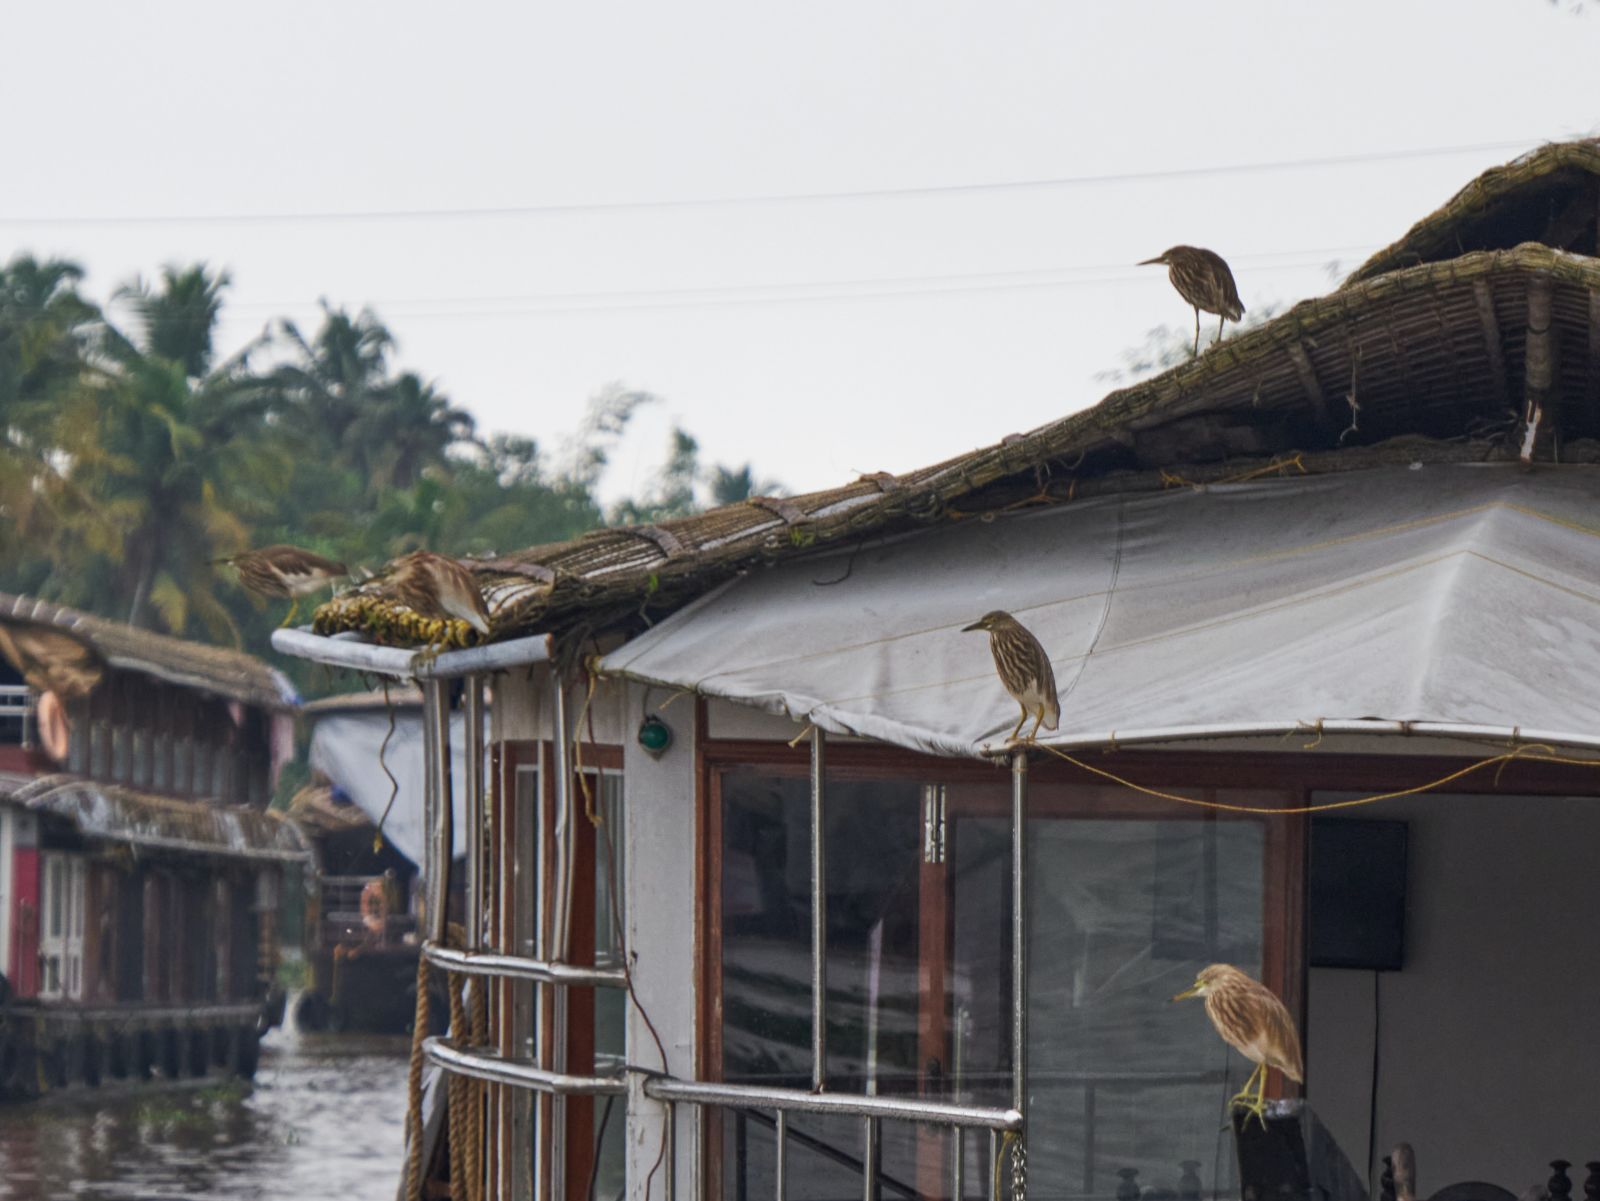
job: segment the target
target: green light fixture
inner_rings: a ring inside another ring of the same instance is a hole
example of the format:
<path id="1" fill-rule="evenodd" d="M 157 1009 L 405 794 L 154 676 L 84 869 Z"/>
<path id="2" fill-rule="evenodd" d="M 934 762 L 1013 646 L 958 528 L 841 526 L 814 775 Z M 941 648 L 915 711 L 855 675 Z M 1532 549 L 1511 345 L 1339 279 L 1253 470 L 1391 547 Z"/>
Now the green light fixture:
<path id="1" fill-rule="evenodd" d="M 637 740 L 640 747 L 653 757 L 659 758 L 671 745 L 673 737 L 671 728 L 658 717 L 652 714 L 647 716 L 642 720 L 637 733 Z"/>

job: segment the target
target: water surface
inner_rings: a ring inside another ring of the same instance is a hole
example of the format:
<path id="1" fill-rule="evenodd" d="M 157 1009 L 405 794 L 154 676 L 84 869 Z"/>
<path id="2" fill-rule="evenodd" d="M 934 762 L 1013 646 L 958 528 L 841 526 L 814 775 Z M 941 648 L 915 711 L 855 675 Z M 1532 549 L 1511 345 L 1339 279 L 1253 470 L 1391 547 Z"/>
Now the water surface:
<path id="1" fill-rule="evenodd" d="M 403 1146 L 407 1040 L 362 1036 L 289 1036 L 274 1030 L 263 1043 L 259 1070 L 253 1086 L 215 1080 L 199 1087 L 118 1086 L 115 1092 L 78 1091 L 31 1105 L 0 1107 L 0 1201 L 143 1201 L 203 1197 L 266 1201 L 332 1198 L 342 1201 L 391 1201 L 395 1197 Z"/>

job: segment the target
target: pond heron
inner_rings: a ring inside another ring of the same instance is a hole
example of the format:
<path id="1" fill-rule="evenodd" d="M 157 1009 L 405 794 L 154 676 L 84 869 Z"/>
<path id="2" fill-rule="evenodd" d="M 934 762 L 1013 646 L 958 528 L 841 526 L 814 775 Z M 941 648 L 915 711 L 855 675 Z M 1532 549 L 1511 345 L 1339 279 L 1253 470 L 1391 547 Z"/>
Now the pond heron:
<path id="1" fill-rule="evenodd" d="M 976 622 L 963 628 L 963 632 L 982 630 L 990 634 L 990 647 L 997 671 L 1006 690 L 1021 706 L 1022 714 L 1007 741 L 1015 741 L 1023 725 L 1032 716 L 1036 722 L 1028 737 L 1028 742 L 1036 738 L 1041 725 L 1054 732 L 1058 727 L 1060 709 L 1052 667 L 1046 651 L 1035 636 L 1007 612 L 996 610 L 986 614 Z"/>
<path id="2" fill-rule="evenodd" d="M 214 560 L 214 563 L 231 565 L 236 569 L 240 582 L 247 590 L 269 598 L 292 598 L 292 605 L 281 625 L 287 627 L 297 615 L 300 597 L 316 591 L 349 574 L 347 567 L 343 564 L 291 545 L 274 545 Z"/>
<path id="3" fill-rule="evenodd" d="M 1169 267 L 1169 280 L 1182 297 L 1194 308 L 1196 324 L 1193 354 L 1198 355 L 1201 311 L 1219 315 L 1218 335 L 1214 343 L 1220 341 L 1224 320 L 1240 321 L 1245 313 L 1231 271 L 1225 260 L 1211 250 L 1180 245 L 1171 248 L 1154 258 L 1142 261 L 1139 265 L 1161 264 Z"/>
<path id="4" fill-rule="evenodd" d="M 1173 1002 L 1194 996 L 1203 996 L 1206 1012 L 1221 1037 L 1257 1066 L 1242 1088 L 1229 1102 L 1230 1109 L 1242 1109 L 1252 1114 L 1265 1126 L 1265 1088 L 1268 1069 L 1275 1067 L 1297 1083 L 1303 1081 L 1302 1052 L 1293 1020 L 1284 1005 L 1267 987 L 1229 964 L 1215 964 L 1202 968 L 1192 986 L 1172 998 Z"/>

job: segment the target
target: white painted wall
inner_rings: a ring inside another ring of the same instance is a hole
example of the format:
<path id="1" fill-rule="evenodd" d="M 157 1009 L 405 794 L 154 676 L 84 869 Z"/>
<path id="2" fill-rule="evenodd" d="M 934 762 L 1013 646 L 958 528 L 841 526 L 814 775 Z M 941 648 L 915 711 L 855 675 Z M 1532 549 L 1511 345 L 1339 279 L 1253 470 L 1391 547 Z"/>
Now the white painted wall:
<path id="1" fill-rule="evenodd" d="M 661 715 L 674 732 L 672 744 L 658 760 L 643 752 L 630 730 L 625 740 L 625 905 L 628 948 L 632 956 L 634 990 L 665 1045 L 671 1074 L 693 1079 L 695 1038 L 695 937 L 696 833 L 695 706 L 681 701 Z M 664 1108 L 642 1096 L 636 1076 L 632 1077 L 627 1129 L 628 1193 L 631 1201 L 644 1198 L 646 1180 L 661 1149 Z M 630 1005 L 627 1033 L 628 1062 L 654 1070 L 662 1066 L 659 1052 L 641 1015 Z M 692 1115 L 686 1108 L 680 1112 L 676 1153 L 678 1196 L 692 1196 Z M 621 711 L 637 720 L 645 704 L 644 688 L 630 685 Z M 661 1198 L 664 1189 L 658 1173 L 650 1195 Z M 652 709 L 663 699 L 659 689 L 651 694 Z"/>
<path id="2" fill-rule="evenodd" d="M 1460 1180 L 1489 1180 L 1517 1192 L 1550 1174 L 1546 1162 L 1559 1157 L 1580 1163 L 1600 1157 L 1600 1106 L 1593 1086 L 1600 1075 L 1600 800 L 1431 795 L 1368 806 L 1359 816 L 1404 819 L 1411 823 L 1405 969 L 1381 976 L 1376 1162 L 1399 1140 L 1415 1147 L 1421 1196 Z M 1311 971 L 1308 1028 L 1308 1096 L 1360 1172 L 1366 1163 L 1373 1049 L 1374 974 L 1350 970 L 1318 969 Z"/>

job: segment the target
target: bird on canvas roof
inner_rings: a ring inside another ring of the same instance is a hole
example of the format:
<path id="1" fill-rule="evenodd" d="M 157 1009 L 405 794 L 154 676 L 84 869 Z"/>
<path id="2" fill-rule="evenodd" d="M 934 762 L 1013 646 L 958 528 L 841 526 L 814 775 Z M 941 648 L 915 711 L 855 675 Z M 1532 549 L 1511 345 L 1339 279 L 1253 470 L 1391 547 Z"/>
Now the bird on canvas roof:
<path id="1" fill-rule="evenodd" d="M 300 598 L 350 575 L 346 565 L 294 546 L 278 544 L 213 560 L 214 564 L 228 564 L 236 569 L 240 583 L 249 591 L 270 598 L 291 598 L 293 603 L 281 625 L 288 626 L 297 614 Z"/>
<path id="2" fill-rule="evenodd" d="M 1169 280 L 1182 297 L 1194 308 L 1196 325 L 1193 354 L 1198 355 L 1201 311 L 1219 315 L 1218 333 L 1213 345 L 1221 339 L 1224 320 L 1241 321 L 1245 310 L 1240 299 L 1231 270 L 1223 258 L 1209 249 L 1181 245 L 1170 248 L 1154 258 L 1142 261 L 1139 265 L 1165 264 L 1169 269 Z"/>
<path id="3" fill-rule="evenodd" d="M 1240 1090 L 1229 1102 L 1230 1109 L 1241 1109 L 1256 1116 L 1265 1127 L 1265 1086 L 1269 1067 L 1276 1068 L 1298 1083 L 1303 1081 L 1302 1051 L 1294 1023 L 1283 1003 L 1264 985 L 1229 964 L 1213 964 L 1200 970 L 1193 985 L 1171 999 L 1177 1001 L 1194 996 L 1203 996 L 1206 1012 L 1221 1037 L 1257 1066 Z"/>
<path id="4" fill-rule="evenodd" d="M 417 550 L 395 561 L 390 567 L 385 584 L 395 598 L 423 618 L 462 621 L 483 636 L 489 635 L 491 618 L 480 589 L 469 571 L 455 560 L 426 550 Z"/>
<path id="5" fill-rule="evenodd" d="M 1006 690 L 1021 706 L 1022 714 L 1007 741 L 1014 741 L 1030 716 L 1036 720 L 1028 736 L 1029 742 L 1036 738 L 1041 725 L 1052 731 L 1058 729 L 1060 711 L 1056 685 L 1050 660 L 1042 645 L 1031 632 L 1006 611 L 996 610 L 986 614 L 976 622 L 963 628 L 963 632 L 983 630 L 990 634 L 990 647 L 998 674 Z"/>

